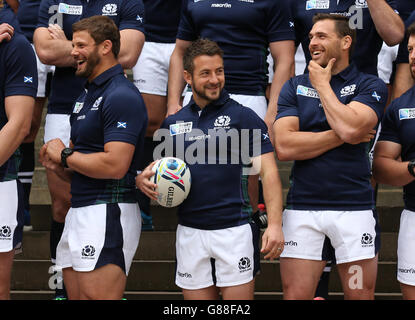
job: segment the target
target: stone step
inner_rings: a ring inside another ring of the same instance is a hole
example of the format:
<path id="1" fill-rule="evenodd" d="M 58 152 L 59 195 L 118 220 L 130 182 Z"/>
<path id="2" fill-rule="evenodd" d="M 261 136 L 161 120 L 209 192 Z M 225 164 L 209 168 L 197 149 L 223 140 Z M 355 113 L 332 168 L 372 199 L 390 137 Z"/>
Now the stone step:
<path id="1" fill-rule="evenodd" d="M 155 231 L 153 232 L 142 232 L 141 234 L 139 246 L 134 258 L 136 260 L 175 260 L 175 245 L 176 235 L 174 231 Z M 23 252 L 16 257 L 16 259 L 25 260 L 46 260 L 50 258 L 49 240 L 50 234 L 48 231 L 32 231 L 28 232 L 25 232 L 23 238 Z M 397 233 L 387 233 L 385 232 L 381 234 L 381 249 L 379 255 L 379 261 L 397 261 Z"/>
<path id="2" fill-rule="evenodd" d="M 157 300 L 163 303 L 169 304 L 168 300 L 183 300 L 182 292 L 178 291 L 174 292 L 162 291 L 125 291 L 124 296 L 127 300 Z M 54 291 L 46 290 L 11 290 L 11 300 L 52 300 L 54 296 Z M 254 297 L 255 300 L 282 300 L 283 296 L 283 292 L 262 292 L 256 291 Z M 375 300 L 402 300 L 402 293 L 375 293 Z M 339 292 L 329 292 L 329 300 L 343 300 L 343 293 Z"/>
<path id="3" fill-rule="evenodd" d="M 171 208 L 169 209 L 154 205 L 151 208 L 153 219 L 153 224 L 156 231 L 171 231 L 176 230 L 177 222 L 177 215 L 176 217 L 177 208 Z M 379 221 L 382 232 L 398 232 L 399 226 L 400 215 L 402 211 L 402 207 L 398 206 L 396 207 L 378 207 L 377 209 L 379 217 Z M 33 204 L 31 207 L 31 222 L 35 231 L 46 231 L 50 230 L 51 218 L 51 206 L 48 204 Z"/>
<path id="4" fill-rule="evenodd" d="M 142 261 L 135 260 L 132 264 L 127 282 L 126 291 L 181 291 L 174 283 L 175 269 L 175 260 L 162 260 L 156 261 L 152 260 Z M 39 290 L 50 290 L 54 279 L 51 272 L 51 264 L 49 260 L 19 260 L 17 257 L 14 262 L 12 274 L 11 289 L 28 291 Z M 271 292 L 282 292 L 282 287 L 280 273 L 280 266 L 279 261 L 261 261 L 261 272 L 256 279 L 256 291 Z M 390 262 L 380 261 L 378 268 L 378 275 L 376 287 L 376 292 L 396 293 L 400 293 L 400 286 L 396 279 L 396 262 Z M 341 284 L 335 266 L 330 276 L 329 287 L 329 292 L 342 292 Z"/>

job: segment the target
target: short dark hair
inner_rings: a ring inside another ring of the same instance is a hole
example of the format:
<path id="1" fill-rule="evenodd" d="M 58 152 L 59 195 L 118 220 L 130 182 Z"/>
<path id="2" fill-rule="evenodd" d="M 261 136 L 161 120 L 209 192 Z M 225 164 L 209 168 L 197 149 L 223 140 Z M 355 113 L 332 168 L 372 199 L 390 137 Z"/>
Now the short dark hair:
<path id="1" fill-rule="evenodd" d="M 335 25 L 335 28 L 336 32 L 340 38 L 342 38 L 346 36 L 350 36 L 352 40 L 351 46 L 349 52 L 349 57 L 350 57 L 354 49 L 355 44 L 356 40 L 356 30 L 350 27 L 348 18 L 344 16 L 339 14 L 322 13 L 318 13 L 314 15 L 313 20 L 313 24 L 314 24 L 319 21 L 325 20 L 329 20 L 334 21 Z"/>
<path id="2" fill-rule="evenodd" d="M 213 56 L 218 55 L 223 59 L 223 50 L 219 47 L 217 43 L 211 40 L 203 38 L 200 38 L 195 41 L 191 43 L 191 44 L 185 51 L 183 58 L 183 65 L 184 69 L 191 74 L 193 74 L 194 66 L 193 60 L 197 57 L 203 55 Z"/>
<path id="3" fill-rule="evenodd" d="M 412 23 L 407 29 L 407 36 L 409 37 L 415 35 L 415 23 Z"/>
<path id="4" fill-rule="evenodd" d="M 112 43 L 112 51 L 116 59 L 117 58 L 120 50 L 120 35 L 118 27 L 115 24 L 113 20 L 106 16 L 94 16 L 87 18 L 85 18 L 77 22 L 72 25 L 72 32 L 87 31 L 91 36 L 94 40 L 96 44 L 100 44 L 106 40 L 110 40 Z"/>

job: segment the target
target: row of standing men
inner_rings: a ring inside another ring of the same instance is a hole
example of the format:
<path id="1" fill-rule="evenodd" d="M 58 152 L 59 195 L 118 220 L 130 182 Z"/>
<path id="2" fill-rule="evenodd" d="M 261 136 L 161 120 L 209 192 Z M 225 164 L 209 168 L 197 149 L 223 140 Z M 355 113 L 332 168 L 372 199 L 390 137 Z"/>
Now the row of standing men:
<path id="1" fill-rule="evenodd" d="M 323 1 L 222 1 L 140 1 L 115 2 L 101 1 L 83 4 L 54 1 L 21 1 L 17 14 L 22 30 L 34 45 L 40 61 L 56 67 L 51 82 L 45 131 L 45 142 L 58 137 L 69 147 L 70 137 L 70 114 L 85 82 L 76 77 L 73 66 L 77 64 L 71 55 L 72 24 L 82 18 L 94 15 L 106 15 L 115 21 L 121 33 L 121 47 L 118 60 L 124 69 L 133 69 L 134 84 L 139 88 L 146 106 L 149 120 L 145 135 L 144 150 L 140 165 L 141 170 L 151 161 L 155 145 L 153 134 L 161 126 L 166 114 L 173 114 L 190 100 L 191 92 L 185 94 L 185 103 L 181 101 L 184 87 L 183 74 L 183 57 L 185 51 L 197 37 L 208 38 L 217 42 L 224 52 L 223 58 L 226 77 L 225 87 L 231 98 L 253 109 L 260 118 L 264 119 L 273 141 L 273 125 L 277 110 L 281 88 L 293 76 L 295 46 L 301 44 L 304 50 L 306 62 L 310 62 L 309 46 L 310 40 L 309 33 L 313 25 L 312 18 L 318 12 L 339 13 L 361 23 L 357 23 L 357 40 L 351 59 L 359 70 L 377 76 L 377 56 L 384 41 L 388 45 L 398 45 L 404 37 L 404 22 L 414 8 L 410 1 L 341 1 L 327 0 Z M 53 258 L 62 232 L 64 223 L 70 204 L 70 185 L 48 169 L 48 181 L 53 203 L 52 207 L 53 217 L 51 239 L 51 253 Z M 394 99 L 411 87 L 412 81 L 409 68 L 401 63 L 396 67 L 395 85 L 391 95 Z M 250 176 L 249 197 L 253 212 L 257 211 L 258 195 L 257 176 Z M 268 48 L 274 65 L 274 75 L 268 87 L 266 71 L 265 53 Z M 143 218 L 149 217 L 149 200 L 141 194 L 139 203 Z M 44 98 L 37 106 L 33 123 L 39 123 L 39 115 L 44 103 Z M 29 142 L 33 142 L 37 129 L 35 124 Z M 42 90 L 38 90 L 38 96 L 46 95 Z M 26 10 L 39 13 L 30 15 Z M 162 16 L 163 24 L 159 23 Z M 28 17 L 35 20 L 27 21 Z M 404 54 L 398 56 L 405 58 Z"/>

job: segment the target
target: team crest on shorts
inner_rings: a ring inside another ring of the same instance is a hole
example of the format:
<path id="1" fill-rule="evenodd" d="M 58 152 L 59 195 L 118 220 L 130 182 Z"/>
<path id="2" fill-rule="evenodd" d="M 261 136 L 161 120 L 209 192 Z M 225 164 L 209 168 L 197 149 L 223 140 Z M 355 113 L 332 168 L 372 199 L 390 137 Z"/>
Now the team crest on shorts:
<path id="1" fill-rule="evenodd" d="M 249 258 L 248 257 L 244 257 L 239 260 L 238 267 L 240 271 L 240 273 L 246 272 L 252 270 L 251 262 Z"/>
<path id="2" fill-rule="evenodd" d="M 2 226 L 0 229 L 0 240 L 10 240 L 11 238 L 11 228 L 8 226 Z"/>
<path id="3" fill-rule="evenodd" d="M 363 233 L 361 241 L 362 247 L 372 247 L 374 245 L 373 242 L 373 236 L 369 233 Z"/>
<path id="4" fill-rule="evenodd" d="M 82 254 L 82 259 L 95 259 L 95 250 L 94 246 L 90 245 L 86 245 L 82 250 L 81 256 Z"/>

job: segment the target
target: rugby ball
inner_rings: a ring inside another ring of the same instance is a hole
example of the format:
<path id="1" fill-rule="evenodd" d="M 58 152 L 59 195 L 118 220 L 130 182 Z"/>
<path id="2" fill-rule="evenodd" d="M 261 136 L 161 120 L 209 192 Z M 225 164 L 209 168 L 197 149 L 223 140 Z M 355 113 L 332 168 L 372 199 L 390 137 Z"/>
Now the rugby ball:
<path id="1" fill-rule="evenodd" d="M 166 157 L 159 160 L 153 165 L 152 169 L 155 174 L 150 178 L 157 186 L 158 197 L 157 202 L 164 207 L 174 207 L 180 205 L 188 196 L 191 186 L 191 176 L 189 168 L 183 160 L 173 157 Z"/>

